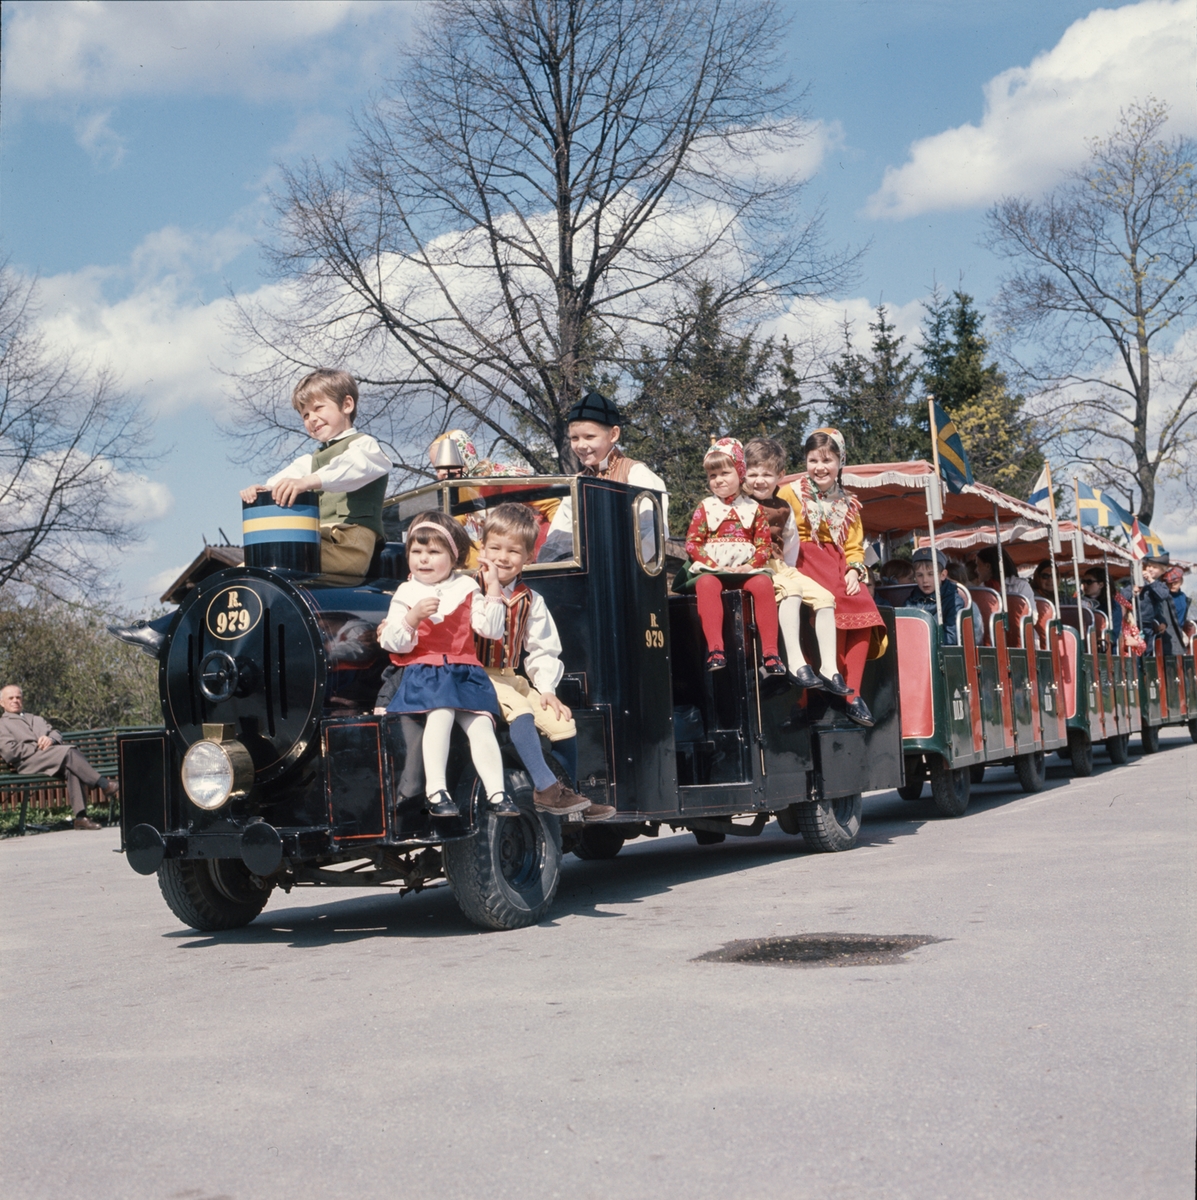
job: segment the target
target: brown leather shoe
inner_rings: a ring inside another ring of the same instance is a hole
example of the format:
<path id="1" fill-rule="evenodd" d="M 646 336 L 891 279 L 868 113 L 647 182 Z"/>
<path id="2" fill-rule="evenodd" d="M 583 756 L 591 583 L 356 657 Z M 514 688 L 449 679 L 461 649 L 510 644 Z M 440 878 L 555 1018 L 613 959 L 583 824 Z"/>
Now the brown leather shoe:
<path id="1" fill-rule="evenodd" d="M 74 819 L 74 828 L 85 830 L 98 830 L 104 827 L 98 823 L 93 821 L 84 814 L 81 814 Z"/>
<path id="2" fill-rule="evenodd" d="M 556 781 L 553 785 L 542 791 L 534 791 L 533 799 L 536 810 L 562 816 L 586 809 L 591 801 Z"/>
<path id="3" fill-rule="evenodd" d="M 588 823 L 600 822 L 608 820 L 616 813 L 615 806 L 592 803 L 582 812 L 583 822 Z"/>
<path id="4" fill-rule="evenodd" d="M 104 796 L 110 798 L 117 795 L 119 791 L 119 784 L 114 779 L 106 778 L 101 788 Z"/>

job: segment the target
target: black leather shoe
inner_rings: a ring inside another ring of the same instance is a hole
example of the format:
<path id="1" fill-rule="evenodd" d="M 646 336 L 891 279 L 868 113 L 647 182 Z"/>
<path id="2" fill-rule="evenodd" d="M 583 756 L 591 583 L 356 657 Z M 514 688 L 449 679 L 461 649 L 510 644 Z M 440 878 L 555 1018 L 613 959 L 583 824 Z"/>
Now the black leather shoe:
<path id="1" fill-rule="evenodd" d="M 832 677 L 820 676 L 823 688 L 831 694 L 838 696 L 845 697 L 850 694 L 850 690 L 847 685 L 843 677 L 840 673 L 836 673 Z"/>
<path id="2" fill-rule="evenodd" d="M 457 818 L 460 814 L 458 808 L 448 793 L 442 790 L 434 793 L 427 798 L 426 807 L 431 816 L 439 818 Z"/>
<path id="3" fill-rule="evenodd" d="M 870 710 L 862 699 L 858 697 L 845 706 L 845 714 L 856 723 L 866 727 L 872 727 L 875 722 Z"/>
<path id="4" fill-rule="evenodd" d="M 158 658 L 161 649 L 165 642 L 165 631 L 156 630 L 152 624 L 143 620 L 139 620 L 127 626 L 108 625 L 106 630 L 116 638 L 136 647 L 151 657 Z"/>
<path id="5" fill-rule="evenodd" d="M 822 690 L 824 686 L 824 681 L 809 664 L 805 664 L 794 673 L 794 678 L 799 686 L 809 690 Z"/>
<path id="6" fill-rule="evenodd" d="M 489 803 L 492 813 L 496 816 L 501 817 L 520 816 L 520 810 L 506 794 L 497 794 L 489 798 Z"/>
<path id="7" fill-rule="evenodd" d="M 759 670 L 762 678 L 767 679 L 774 677 L 784 677 L 787 673 L 786 668 L 780 657 L 774 655 L 765 657 Z"/>

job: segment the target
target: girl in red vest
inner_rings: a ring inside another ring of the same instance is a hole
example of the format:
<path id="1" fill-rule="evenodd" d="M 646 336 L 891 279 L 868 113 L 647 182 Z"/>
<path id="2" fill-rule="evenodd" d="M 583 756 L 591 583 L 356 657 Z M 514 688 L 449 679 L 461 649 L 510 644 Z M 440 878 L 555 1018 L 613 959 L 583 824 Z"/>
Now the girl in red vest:
<path id="1" fill-rule="evenodd" d="M 417 515 L 407 530 L 406 547 L 410 578 L 396 590 L 380 634 L 380 645 L 389 652 L 393 663 L 406 669 L 386 711 L 401 714 L 426 713 L 422 750 L 428 811 L 435 817 L 456 817 L 460 814 L 447 789 L 446 771 L 453 723 L 460 725 L 467 734 L 475 767 L 495 815 L 518 815 L 518 809 L 505 794 L 503 764 L 493 725 L 500 713 L 496 692 L 476 654 L 473 635 L 494 639 L 503 636 L 507 612 L 497 574 L 488 563 L 481 564 L 485 594 L 473 577 L 461 571 L 469 556 L 470 540 L 459 524 L 442 513 L 432 511 Z"/>

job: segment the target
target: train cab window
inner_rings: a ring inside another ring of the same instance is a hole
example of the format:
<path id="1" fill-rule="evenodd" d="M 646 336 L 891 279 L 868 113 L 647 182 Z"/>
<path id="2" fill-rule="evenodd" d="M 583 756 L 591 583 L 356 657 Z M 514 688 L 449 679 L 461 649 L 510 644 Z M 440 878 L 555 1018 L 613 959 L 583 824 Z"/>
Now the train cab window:
<path id="1" fill-rule="evenodd" d="M 664 567 L 665 551 L 665 541 L 660 501 L 657 493 L 646 491 L 638 494 L 633 502 L 632 511 L 635 528 L 634 542 L 641 567 L 650 575 L 657 575 Z"/>
<path id="2" fill-rule="evenodd" d="M 575 503 L 576 483 L 571 477 L 484 477 L 447 485 L 448 513 L 462 523 L 472 540 L 480 547 L 487 510 L 505 503 L 525 504 L 534 513 L 538 528 L 533 560 L 524 567 L 525 573 L 580 565 L 579 534 L 574 514 L 578 510 Z"/>
<path id="3" fill-rule="evenodd" d="M 382 519 L 385 541 L 390 542 L 400 542 L 405 540 L 406 529 L 417 514 L 432 510 L 444 511 L 446 503 L 445 498 L 446 485 L 438 482 L 428 484 L 387 501 L 383 508 Z"/>

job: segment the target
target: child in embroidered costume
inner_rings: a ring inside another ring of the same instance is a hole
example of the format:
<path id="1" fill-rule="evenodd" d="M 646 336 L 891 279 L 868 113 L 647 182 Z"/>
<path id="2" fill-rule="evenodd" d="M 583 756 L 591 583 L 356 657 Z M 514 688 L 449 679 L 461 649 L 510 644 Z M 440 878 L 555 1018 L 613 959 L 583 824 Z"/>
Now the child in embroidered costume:
<path id="1" fill-rule="evenodd" d="M 505 796 L 502 758 L 494 732 L 494 721 L 501 714 L 494 689 L 475 652 L 474 634 L 494 638 L 502 636 L 507 612 L 497 574 L 489 564 L 482 564 L 485 594 L 472 577 L 457 570 L 466 559 L 471 543 L 459 524 L 439 511 L 416 515 L 406 533 L 407 558 L 411 576 L 395 592 L 378 640 L 395 665 L 405 667 L 400 685 L 386 708 L 389 713 L 426 714 L 422 751 L 428 812 L 437 817 L 455 817 L 460 814 L 447 790 L 446 771 L 453 723 L 461 725 L 469 740 L 472 759 L 493 811 L 500 816 L 518 815 L 518 808 Z"/>
<path id="2" fill-rule="evenodd" d="M 615 814 L 612 806 L 595 804 L 559 782 L 544 758 L 539 737 L 542 732 L 550 741 L 553 753 L 574 782 L 577 774 L 577 731 L 570 710 L 553 694 L 565 671 L 560 659 L 561 644 L 555 623 L 543 598 L 520 579 L 523 568 L 533 557 L 538 530 L 537 516 L 526 504 L 508 502 L 488 510 L 483 531 L 481 561 L 492 566 L 497 576 L 506 609 L 504 633 L 496 639 L 475 634 L 476 651 L 495 689 L 502 712 L 509 726 L 511 740 L 533 781 L 535 808 L 558 816 L 581 811 L 586 822 L 608 819 Z M 523 654 L 523 674 L 518 673 Z"/>
<path id="3" fill-rule="evenodd" d="M 766 566 L 773 555 L 772 534 L 763 508 L 743 491 L 746 468 L 742 444 L 735 438 L 721 438 L 713 444 L 703 460 L 712 494 L 695 509 L 686 537 L 687 562 L 677 584 L 680 591 L 696 591 L 700 619 L 708 649 L 706 663 L 709 671 L 725 668 L 722 592 L 725 586 L 742 588 L 753 596 L 756 621 L 760 633 L 763 655 L 762 676 L 785 675 L 786 669 L 778 654 L 777 609 L 771 574 Z"/>
<path id="4" fill-rule="evenodd" d="M 780 629 L 785 643 L 787 664 L 799 686 L 815 689 L 824 687 L 824 681 L 806 661 L 800 643 L 800 610 L 804 602 L 813 610 L 815 630 L 822 661 L 833 662 L 836 653 L 835 600 L 831 592 L 795 568 L 799 547 L 798 531 L 791 506 L 777 495 L 785 464 L 785 450 L 776 440 L 756 437 L 744 446 L 746 470 L 745 489 L 764 511 L 772 537 L 772 557 L 767 566 L 772 572 Z"/>
<path id="5" fill-rule="evenodd" d="M 804 446 L 807 473 L 781 489 L 779 495 L 791 505 L 801 539 L 797 567 L 834 594 L 837 632 L 836 662 L 820 661 L 825 691 L 851 698 L 845 709 L 848 716 L 861 725 L 873 725 L 872 715 L 859 693 L 875 628 L 884 634 L 884 623 L 871 596 L 862 585 L 867 570 L 864 560 L 864 539 L 860 501 L 844 492 L 839 480 L 846 452 L 840 431 L 824 427 L 810 434 Z M 839 669 L 829 677 L 829 668 L 834 665 Z"/>
<path id="6" fill-rule="evenodd" d="M 342 370 L 319 369 L 302 378 L 292 393 L 293 408 L 300 413 L 308 433 L 321 444 L 314 453 L 302 455 L 262 484 L 242 489 L 241 499 L 251 504 L 261 492 L 270 491 L 277 506 L 290 507 L 301 492 L 320 491 L 321 570 L 326 573 L 364 577 L 377 546 L 383 539 L 381 515 L 391 463 L 374 438 L 354 429 L 359 393 L 355 379 Z"/>

